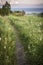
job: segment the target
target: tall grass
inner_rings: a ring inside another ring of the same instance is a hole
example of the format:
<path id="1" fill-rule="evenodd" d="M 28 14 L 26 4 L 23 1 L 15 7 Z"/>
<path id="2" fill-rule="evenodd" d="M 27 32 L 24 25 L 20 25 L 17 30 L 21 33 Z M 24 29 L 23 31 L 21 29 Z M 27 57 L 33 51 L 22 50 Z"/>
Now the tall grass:
<path id="1" fill-rule="evenodd" d="M 14 29 L 10 24 L 8 20 L 5 20 L 6 18 L 0 16 L 0 65 L 14 65 L 15 64 L 16 65 L 16 61 L 15 48 L 15 36 Z"/>
<path id="2" fill-rule="evenodd" d="M 36 65 L 43 65 L 43 18 L 35 16 L 31 15 L 33 16 L 25 16 L 21 17 L 23 16 L 19 17 L 9 16 L 8 18 L 14 26 L 15 26 L 19 33 L 19 36 L 22 42 L 23 47 L 24 45 L 24 50 L 26 51 L 24 51 L 26 55 L 26 61 L 27 63 L 25 64 Z"/>

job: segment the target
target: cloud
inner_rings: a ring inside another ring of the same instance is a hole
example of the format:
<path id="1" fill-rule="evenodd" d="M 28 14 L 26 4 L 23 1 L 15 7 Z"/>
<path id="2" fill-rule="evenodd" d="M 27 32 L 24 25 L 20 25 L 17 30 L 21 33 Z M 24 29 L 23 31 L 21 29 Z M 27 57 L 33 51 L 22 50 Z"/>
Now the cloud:
<path id="1" fill-rule="evenodd" d="M 15 1 L 18 2 L 20 3 L 18 4 L 41 4 L 42 3 L 43 5 L 43 0 L 10 0 L 12 1 L 9 3 L 14 4 L 15 4 Z"/>
<path id="2" fill-rule="evenodd" d="M 43 0 L 0 0 L 0 3 L 5 3 L 7 1 L 11 4 L 43 4 Z"/>
<path id="3" fill-rule="evenodd" d="M 42 3 L 43 5 L 43 0 L 11 0 L 10 2 L 11 6 L 16 8 L 21 7 L 19 8 L 24 7 L 37 7 L 38 8 L 43 7 Z"/>
<path id="4" fill-rule="evenodd" d="M 10 4 L 11 0 L 4 0 L 0 0 L 0 4 L 5 4 L 6 1 L 8 1 Z M 12 2 L 13 2 L 13 1 L 12 0 Z"/>

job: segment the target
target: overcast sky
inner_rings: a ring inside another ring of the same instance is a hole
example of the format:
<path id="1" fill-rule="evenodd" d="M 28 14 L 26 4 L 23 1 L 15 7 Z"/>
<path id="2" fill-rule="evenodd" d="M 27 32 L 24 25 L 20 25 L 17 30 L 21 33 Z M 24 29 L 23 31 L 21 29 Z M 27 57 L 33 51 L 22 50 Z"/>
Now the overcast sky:
<path id="1" fill-rule="evenodd" d="M 14 3 L 17 4 L 43 4 L 43 0 L 11 0 L 11 3 L 14 4 Z"/>
<path id="2" fill-rule="evenodd" d="M 11 3 L 9 4 L 14 4 L 14 6 L 21 6 L 19 7 L 23 6 L 21 7 L 25 6 L 34 5 L 43 4 L 43 0 L 1 0 L 0 1 L 1 4 L 1 1 L 6 2 L 4 1 L 9 1 Z M 42 5 L 42 7 L 43 7 L 43 6 Z"/>
<path id="3" fill-rule="evenodd" d="M 43 4 L 43 0 L 0 0 L 0 1 L 4 1 L 2 2 L 6 1 L 10 1 L 11 4 Z"/>

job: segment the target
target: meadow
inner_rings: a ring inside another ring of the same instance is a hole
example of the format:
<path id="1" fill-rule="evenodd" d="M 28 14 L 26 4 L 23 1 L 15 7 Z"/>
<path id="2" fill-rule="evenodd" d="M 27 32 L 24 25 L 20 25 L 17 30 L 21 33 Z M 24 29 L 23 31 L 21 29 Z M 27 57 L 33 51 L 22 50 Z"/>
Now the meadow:
<path id="1" fill-rule="evenodd" d="M 14 31 L 19 32 L 17 33 L 16 34 L 18 34 L 19 38 L 19 40 L 20 40 L 23 47 L 24 47 L 24 51 L 26 58 L 25 56 L 26 61 L 25 59 L 25 64 L 23 65 L 43 65 L 43 17 L 40 17 L 32 15 L 18 16 L 11 15 L 2 17 L 0 15 L 0 59 L 1 57 L 0 63 L 1 65 L 5 64 L 3 65 L 16 65 L 16 60 L 17 58 L 15 52 L 16 54 L 16 49 L 15 51 L 16 48 L 16 44 L 15 33 L 16 32 Z M 15 30 L 14 29 L 15 27 Z"/>

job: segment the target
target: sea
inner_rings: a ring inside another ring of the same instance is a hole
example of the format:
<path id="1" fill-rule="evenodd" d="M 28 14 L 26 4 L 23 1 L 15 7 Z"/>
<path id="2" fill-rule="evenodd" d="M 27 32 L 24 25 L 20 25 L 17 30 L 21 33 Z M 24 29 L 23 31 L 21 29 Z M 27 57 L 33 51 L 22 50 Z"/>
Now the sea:
<path id="1" fill-rule="evenodd" d="M 27 13 L 42 13 L 43 12 L 43 8 L 11 8 L 12 11 L 23 11 L 23 10 Z"/>
<path id="2" fill-rule="evenodd" d="M 23 11 L 24 10 L 26 14 L 31 13 L 42 13 L 43 12 L 43 8 L 28 8 L 30 7 L 26 8 L 20 8 L 12 7 L 11 10 L 14 11 Z M 0 4 L 0 9 L 2 7 Z"/>

